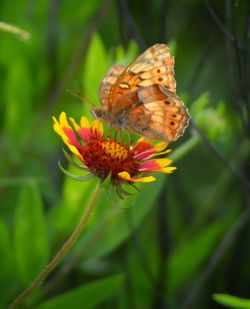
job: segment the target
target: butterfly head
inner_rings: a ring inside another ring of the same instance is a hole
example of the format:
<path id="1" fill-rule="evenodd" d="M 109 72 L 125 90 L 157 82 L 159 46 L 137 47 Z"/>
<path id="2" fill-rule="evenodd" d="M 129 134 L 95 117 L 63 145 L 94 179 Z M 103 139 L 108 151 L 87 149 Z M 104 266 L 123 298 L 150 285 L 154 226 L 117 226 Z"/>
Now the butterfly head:
<path id="1" fill-rule="evenodd" d="M 93 117 L 98 120 L 102 120 L 108 124 L 108 125 L 112 126 L 110 122 L 111 122 L 110 119 L 109 114 L 105 109 L 99 108 L 92 108 L 91 111 Z"/>
<path id="2" fill-rule="evenodd" d="M 92 115 L 95 119 L 100 120 L 104 118 L 105 111 L 99 108 L 92 108 L 91 111 Z"/>
<path id="3" fill-rule="evenodd" d="M 112 127 L 118 129 L 124 129 L 125 127 L 124 115 L 119 115 L 113 116 L 112 113 L 109 112 L 104 109 L 100 108 L 93 108 L 92 107 L 91 112 L 94 118 L 98 120 L 102 120 L 110 127 Z"/>

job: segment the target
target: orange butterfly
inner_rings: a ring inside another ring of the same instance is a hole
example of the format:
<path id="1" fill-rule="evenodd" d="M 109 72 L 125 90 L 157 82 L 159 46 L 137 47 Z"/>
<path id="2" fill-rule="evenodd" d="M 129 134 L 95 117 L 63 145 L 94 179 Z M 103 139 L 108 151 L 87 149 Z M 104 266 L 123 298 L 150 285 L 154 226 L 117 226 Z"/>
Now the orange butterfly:
<path id="1" fill-rule="evenodd" d="M 170 49 L 164 44 L 156 44 L 148 49 L 126 68 L 121 65 L 112 66 L 103 79 L 100 87 L 99 94 L 102 107 L 92 109 L 93 116 L 104 121 L 111 127 L 118 129 L 131 131 L 148 138 L 172 142 L 182 135 L 188 124 L 190 117 L 184 104 L 176 94 L 176 82 L 174 78 L 174 57 L 170 55 Z"/>

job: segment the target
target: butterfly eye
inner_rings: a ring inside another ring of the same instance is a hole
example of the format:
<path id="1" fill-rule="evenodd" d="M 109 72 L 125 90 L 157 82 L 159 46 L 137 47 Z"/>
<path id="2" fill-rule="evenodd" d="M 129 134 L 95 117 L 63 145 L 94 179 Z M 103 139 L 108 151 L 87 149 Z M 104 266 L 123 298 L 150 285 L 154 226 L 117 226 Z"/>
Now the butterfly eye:
<path id="1" fill-rule="evenodd" d="M 98 109 L 92 109 L 91 112 L 94 118 L 97 119 L 101 119 L 103 115 L 103 114 L 102 110 Z"/>

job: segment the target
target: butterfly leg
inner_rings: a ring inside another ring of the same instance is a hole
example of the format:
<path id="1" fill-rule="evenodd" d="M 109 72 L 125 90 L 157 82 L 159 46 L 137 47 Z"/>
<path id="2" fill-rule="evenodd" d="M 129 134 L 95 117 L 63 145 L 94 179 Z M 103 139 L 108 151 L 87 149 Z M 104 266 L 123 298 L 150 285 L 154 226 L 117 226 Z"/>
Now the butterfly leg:
<path id="1" fill-rule="evenodd" d="M 120 138 L 121 142 L 124 142 L 126 139 L 126 144 L 131 145 L 131 139 L 130 132 L 127 130 L 121 130 L 119 131 L 120 133 Z"/>

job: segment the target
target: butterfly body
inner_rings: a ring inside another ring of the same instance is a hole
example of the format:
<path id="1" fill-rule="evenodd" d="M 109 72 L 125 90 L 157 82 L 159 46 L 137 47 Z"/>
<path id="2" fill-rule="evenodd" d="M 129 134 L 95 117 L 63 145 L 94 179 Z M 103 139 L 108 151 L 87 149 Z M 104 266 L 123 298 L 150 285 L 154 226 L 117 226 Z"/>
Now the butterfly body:
<path id="1" fill-rule="evenodd" d="M 112 67 L 105 76 L 100 86 L 99 95 L 102 106 L 101 108 L 93 108 L 92 112 L 95 118 L 101 119 L 106 122 L 109 126 L 118 129 L 131 131 L 135 133 L 151 139 L 163 140 L 168 142 L 172 142 L 182 135 L 188 123 L 190 117 L 184 104 L 175 93 L 176 83 L 174 77 L 174 72 L 173 68 L 174 62 L 174 58 L 170 55 L 169 48 L 163 44 L 156 44 L 147 50 L 132 63 L 128 68 L 118 65 Z"/>

